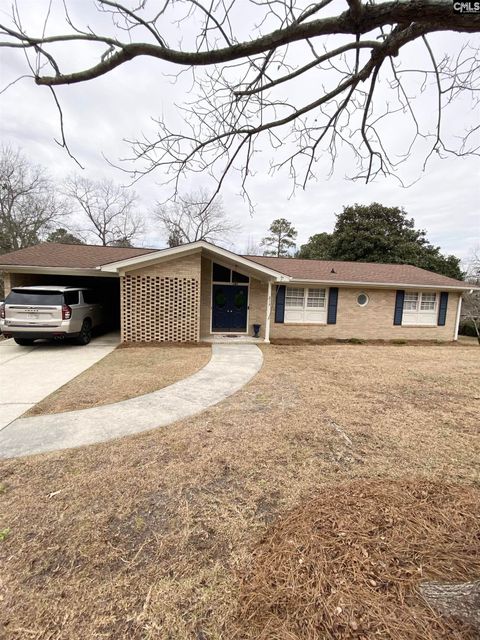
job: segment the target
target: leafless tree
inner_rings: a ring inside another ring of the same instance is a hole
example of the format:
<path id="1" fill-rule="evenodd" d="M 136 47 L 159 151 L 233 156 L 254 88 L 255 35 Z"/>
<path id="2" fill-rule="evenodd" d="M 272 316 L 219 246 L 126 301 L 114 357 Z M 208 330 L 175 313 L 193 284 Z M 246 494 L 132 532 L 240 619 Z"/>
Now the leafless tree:
<path id="1" fill-rule="evenodd" d="M 476 334 L 479 343 L 480 345 L 480 289 L 477 288 L 463 295 L 462 315 L 464 320 L 471 324 Z M 466 280 L 476 287 L 480 287 L 480 246 L 477 246 L 472 252 L 468 262 Z"/>
<path id="2" fill-rule="evenodd" d="M 243 252 L 243 255 L 253 255 L 253 256 L 257 255 L 257 256 L 262 254 L 262 251 L 260 243 L 255 242 L 251 236 L 250 237 L 249 235 L 247 244 Z"/>
<path id="3" fill-rule="evenodd" d="M 83 234 L 98 241 L 104 246 L 131 246 L 132 241 L 143 231 L 143 222 L 141 216 L 133 210 L 137 200 L 137 195 L 133 191 L 115 184 L 111 181 L 106 179 L 97 181 L 75 175 L 67 180 L 65 189 L 68 196 L 80 217 L 86 222 L 87 226 L 81 230 Z"/>
<path id="4" fill-rule="evenodd" d="M 225 242 L 228 238 L 238 227 L 227 217 L 220 198 L 212 199 L 209 193 L 203 189 L 178 197 L 174 202 L 157 206 L 154 212 L 154 216 L 164 229 L 170 247 L 201 240 L 213 242 Z"/>
<path id="5" fill-rule="evenodd" d="M 33 245 L 45 238 L 52 229 L 53 225 L 63 217 L 66 211 L 65 202 L 58 196 L 54 183 L 43 167 L 32 164 L 20 151 L 3 145 L 0 149 L 0 253 L 16 250 Z"/>
<path id="6" fill-rule="evenodd" d="M 134 177 L 159 169 L 173 180 L 176 190 L 179 178 L 189 171 L 209 172 L 219 190 L 228 171 L 239 169 L 243 190 L 267 142 L 273 148 L 270 170 L 287 167 L 295 185 L 304 185 L 315 176 L 319 159 L 329 154 L 332 172 L 339 154 L 349 159 L 353 179 L 372 180 L 379 175 L 402 175 L 398 168 L 410 157 L 422 158 L 423 167 L 431 156 L 479 154 L 479 105 L 480 59 L 478 35 L 480 28 L 480 12 L 467 13 L 450 0 L 319 0 L 165 0 L 161 3 L 145 0 L 129 6 L 113 0 L 93 0 L 86 24 L 76 24 L 69 12 L 74 0 L 63 0 L 65 32 L 53 33 L 49 27 L 60 20 L 45 19 L 43 31 L 32 34 L 24 25 L 27 18 L 15 3 L 9 20 L 0 24 L 0 46 L 20 50 L 30 64 L 29 74 L 39 86 L 48 86 L 61 113 L 55 87 L 94 80 L 141 56 L 157 59 L 162 72 L 186 71 L 194 81 L 194 90 L 181 106 L 186 129 L 177 132 L 164 117 L 157 120 L 158 135 L 133 141 Z M 453 102 L 466 108 L 461 132 L 445 135 L 444 122 Z M 435 33 L 463 34 L 455 54 L 444 54 Z M 91 66 L 71 70 L 71 59 L 96 60 Z M 172 25 L 182 28 L 182 43 L 172 47 Z M 429 101 L 428 118 L 417 108 L 415 97 Z M 63 126 L 60 144 L 66 145 Z M 49 18 L 56 7 L 48 5 Z M 85 55 L 70 55 L 72 49 Z M 410 50 L 415 63 L 409 63 Z"/>

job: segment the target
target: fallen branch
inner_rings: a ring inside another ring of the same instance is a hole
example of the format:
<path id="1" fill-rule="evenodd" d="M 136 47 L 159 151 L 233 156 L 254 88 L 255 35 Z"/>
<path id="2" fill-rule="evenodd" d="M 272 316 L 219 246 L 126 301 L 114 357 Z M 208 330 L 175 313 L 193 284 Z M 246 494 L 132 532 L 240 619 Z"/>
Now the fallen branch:
<path id="1" fill-rule="evenodd" d="M 345 441 L 350 447 L 353 447 L 353 442 L 345 432 L 342 428 L 333 421 L 329 421 L 330 424 L 336 431 Z"/>
<path id="2" fill-rule="evenodd" d="M 445 615 L 457 618 L 480 631 L 480 580 L 470 582 L 458 583 L 427 582 L 420 585 L 420 592 L 430 606 Z"/>

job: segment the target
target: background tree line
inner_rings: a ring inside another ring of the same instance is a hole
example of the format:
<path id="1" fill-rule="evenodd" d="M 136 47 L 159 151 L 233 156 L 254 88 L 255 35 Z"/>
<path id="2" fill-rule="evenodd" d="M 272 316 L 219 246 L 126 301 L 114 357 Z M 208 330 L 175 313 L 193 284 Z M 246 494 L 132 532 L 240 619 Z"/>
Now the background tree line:
<path id="1" fill-rule="evenodd" d="M 55 182 L 44 167 L 34 164 L 20 151 L 3 145 L 0 149 L 0 254 L 28 247 L 42 241 L 61 242 L 75 244 L 90 242 L 107 246 L 130 246 L 143 229 L 142 217 L 136 209 L 138 199 L 136 194 L 108 180 L 94 180 L 73 175 L 61 184 Z"/>
<path id="2" fill-rule="evenodd" d="M 2 146 L 0 154 L 0 253 L 21 249 L 43 241 L 77 244 L 88 242 L 106 246 L 131 246 L 145 230 L 146 214 L 139 211 L 137 193 L 105 179 L 96 181 L 75 174 L 61 184 L 56 184 L 44 168 L 33 164 L 18 150 Z M 289 220 L 282 218 L 273 221 L 260 246 L 249 246 L 247 252 L 284 257 L 410 264 L 458 279 L 463 277 L 459 258 L 441 253 L 440 248 L 429 243 L 424 230 L 415 229 L 414 220 L 401 208 L 374 204 L 345 206 L 337 216 L 334 231 L 314 234 L 297 251 L 296 246 L 297 231 Z M 240 228 L 226 214 L 220 197 L 213 200 L 204 189 L 181 196 L 173 204 L 157 204 L 152 212 L 153 221 L 162 231 L 169 247 L 199 240 L 224 243 Z"/>
<path id="3" fill-rule="evenodd" d="M 270 234 L 262 240 L 262 245 L 266 248 L 263 254 L 308 259 L 314 259 L 409 264 L 457 279 L 462 279 L 464 275 L 460 265 L 460 259 L 453 255 L 443 255 L 439 249 L 428 241 L 425 230 L 416 229 L 414 220 L 401 208 L 384 206 L 378 203 L 367 205 L 356 204 L 344 207 L 342 212 L 336 216 L 336 222 L 332 233 L 322 232 L 311 236 L 308 241 L 295 251 L 295 240 L 297 232 L 291 223 L 284 219 L 275 219 L 270 228 Z"/>

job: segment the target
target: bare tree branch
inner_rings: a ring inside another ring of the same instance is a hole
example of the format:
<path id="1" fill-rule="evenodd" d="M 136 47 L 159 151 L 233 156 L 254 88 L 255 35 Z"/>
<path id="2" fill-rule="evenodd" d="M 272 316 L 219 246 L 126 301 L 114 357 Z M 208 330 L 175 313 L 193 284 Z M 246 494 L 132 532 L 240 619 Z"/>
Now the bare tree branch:
<path id="1" fill-rule="evenodd" d="M 193 88 L 179 107 L 185 124 L 175 131 L 164 117 L 155 120 L 159 128 L 155 136 L 131 141 L 134 165 L 127 168 L 134 181 L 153 171 L 161 171 L 176 195 L 186 173 L 201 172 L 215 183 L 212 198 L 218 193 L 228 173 L 240 172 L 242 193 L 247 196 L 247 180 L 254 172 L 255 161 L 266 142 L 273 150 L 270 172 L 287 167 L 294 186 L 304 187 L 315 175 L 315 163 L 327 155 L 333 172 L 339 153 L 349 154 L 356 172 L 352 179 L 374 180 L 377 176 L 395 176 L 402 184 L 399 167 L 418 152 L 426 163 L 432 154 L 479 155 L 480 58 L 478 41 L 465 41 L 457 55 L 438 55 L 429 36 L 439 32 L 479 35 L 480 13 L 464 14 L 454 11 L 451 0 L 388 0 L 380 3 L 364 0 L 347 0 L 338 8 L 331 0 L 309 3 L 305 0 L 170 0 L 159 4 L 143 0 L 130 7 L 117 0 L 98 0 L 91 6 L 102 14 L 101 28 L 89 20 L 86 25 L 74 25 L 67 6 L 73 0 L 63 0 L 67 33 L 51 33 L 53 4 L 49 4 L 41 33 L 29 34 L 17 4 L 13 5 L 11 19 L 0 24 L 0 46 L 24 52 L 36 84 L 50 87 L 88 82 L 143 56 L 158 60 L 162 72 L 171 68 L 190 74 Z M 470 117 L 453 148 L 443 130 L 442 112 L 455 101 L 471 101 Z M 430 95 L 432 80 L 436 93 L 437 126 L 433 133 L 417 114 L 410 73 L 417 75 L 416 96 Z M 388 143 L 388 124 L 404 112 L 408 117 L 402 125 L 409 129 L 401 149 Z M 408 45 L 423 40 L 426 50 L 415 69 L 404 68 L 401 54 Z M 83 47 L 84 59 L 94 62 L 72 72 L 68 45 Z M 185 41 L 174 47 L 167 42 L 172 24 L 186 32 Z M 61 104 L 53 93 L 60 120 L 60 143 L 71 156 L 64 132 Z M 238 17 L 255 16 L 248 40 Z M 391 89 L 392 101 L 376 88 L 379 84 Z M 111 28 L 105 27 L 105 17 L 111 18 Z M 53 76 L 44 72 L 53 68 Z"/>
<path id="2" fill-rule="evenodd" d="M 224 243 L 238 228 L 225 214 L 221 200 L 212 196 L 204 188 L 199 190 L 180 196 L 176 202 L 169 204 L 157 204 L 154 213 L 155 219 L 160 222 L 170 247 L 202 240 L 218 243 Z"/>
<path id="3" fill-rule="evenodd" d="M 53 181 L 42 167 L 34 165 L 20 151 L 3 145 L 0 149 L 0 253 L 21 249 L 37 243 L 46 237 L 56 223 L 60 222 L 65 216 L 67 212 L 66 204 L 56 191 Z"/>
<path id="4" fill-rule="evenodd" d="M 132 242 L 143 230 L 143 221 L 140 215 L 133 211 L 138 196 L 134 192 L 119 186 L 108 180 L 93 181 L 84 177 L 73 176 L 66 183 L 65 191 L 73 206 L 87 223 L 86 227 L 81 229 L 82 233 L 92 236 L 104 246 L 130 246 Z"/>

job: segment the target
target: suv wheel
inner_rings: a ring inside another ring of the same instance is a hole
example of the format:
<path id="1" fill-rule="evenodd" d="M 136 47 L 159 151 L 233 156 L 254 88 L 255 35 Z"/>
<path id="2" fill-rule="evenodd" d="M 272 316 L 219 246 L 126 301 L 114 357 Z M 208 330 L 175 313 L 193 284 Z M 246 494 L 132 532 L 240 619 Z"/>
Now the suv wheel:
<path id="1" fill-rule="evenodd" d="M 92 328 L 91 321 L 87 319 L 83 321 L 80 333 L 77 339 L 77 344 L 82 345 L 87 345 L 91 340 L 92 332 Z"/>
<path id="2" fill-rule="evenodd" d="M 14 338 L 15 343 L 21 346 L 30 346 L 33 344 L 34 340 L 32 339 L 18 338 Z"/>

